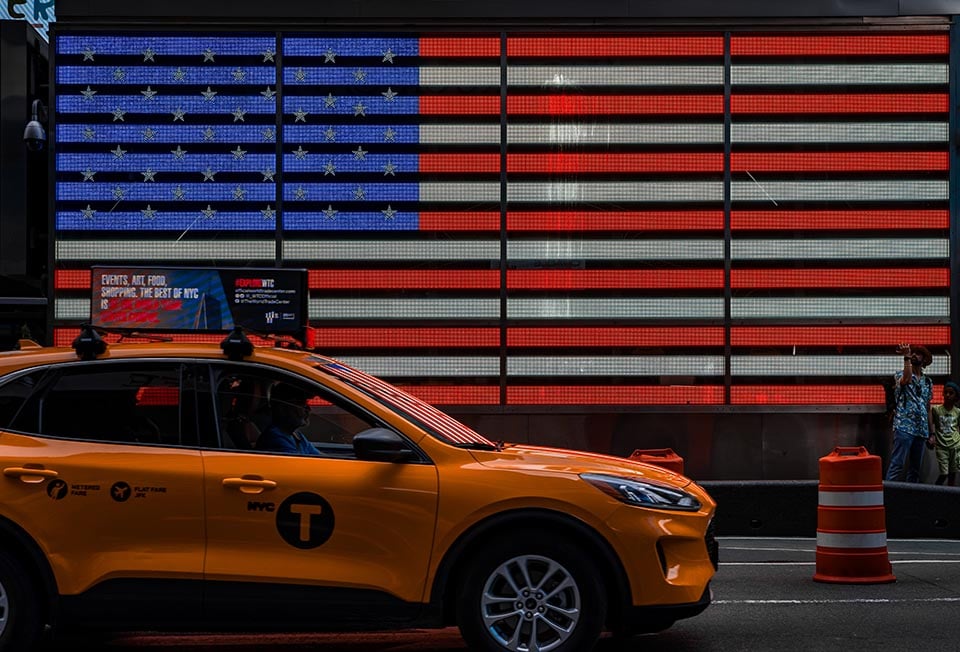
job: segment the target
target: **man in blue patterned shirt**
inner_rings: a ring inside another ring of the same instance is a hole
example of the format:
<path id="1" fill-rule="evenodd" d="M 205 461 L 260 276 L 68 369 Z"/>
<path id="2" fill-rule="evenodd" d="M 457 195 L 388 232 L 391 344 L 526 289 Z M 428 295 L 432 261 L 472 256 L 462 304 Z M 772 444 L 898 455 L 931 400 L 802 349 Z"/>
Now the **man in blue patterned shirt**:
<path id="1" fill-rule="evenodd" d="M 906 482 L 919 482 L 921 468 L 925 446 L 931 431 L 932 418 L 931 413 L 932 390 L 933 386 L 931 379 L 922 372 L 932 361 L 932 356 L 926 347 L 901 344 L 896 351 L 903 355 L 903 370 L 896 372 L 894 393 L 896 405 L 892 427 L 893 431 L 893 447 L 885 480 L 900 481 L 906 468 Z"/>

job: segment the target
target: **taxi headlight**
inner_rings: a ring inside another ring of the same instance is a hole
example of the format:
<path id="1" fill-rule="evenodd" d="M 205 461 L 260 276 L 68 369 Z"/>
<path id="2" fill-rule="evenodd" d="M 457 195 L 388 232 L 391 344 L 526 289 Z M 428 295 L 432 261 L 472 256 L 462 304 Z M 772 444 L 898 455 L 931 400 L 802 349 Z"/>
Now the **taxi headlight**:
<path id="1" fill-rule="evenodd" d="M 580 474 L 581 478 L 605 493 L 625 503 L 636 506 L 669 510 L 698 511 L 701 507 L 700 501 L 692 495 L 686 492 L 668 485 L 650 480 L 629 479 L 615 476 L 589 473 Z"/>

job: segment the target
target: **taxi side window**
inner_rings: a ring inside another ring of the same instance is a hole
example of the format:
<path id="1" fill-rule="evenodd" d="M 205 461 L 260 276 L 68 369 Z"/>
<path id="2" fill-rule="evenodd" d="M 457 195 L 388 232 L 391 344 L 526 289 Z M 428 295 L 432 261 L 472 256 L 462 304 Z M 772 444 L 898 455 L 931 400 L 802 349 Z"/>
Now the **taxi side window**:
<path id="1" fill-rule="evenodd" d="M 215 371 L 216 404 L 219 417 L 220 442 L 223 448 L 254 452 L 265 449 L 260 438 L 264 432 L 275 426 L 301 434 L 315 446 L 323 457 L 354 458 L 353 437 L 358 433 L 381 424 L 357 407 L 319 387 L 287 376 L 238 366 L 224 365 Z M 273 395 L 273 390 L 282 385 L 294 389 L 306 399 L 309 410 L 300 423 L 282 425 L 277 422 L 283 411 L 283 403 Z"/>
<path id="2" fill-rule="evenodd" d="M 6 428 L 36 432 L 38 418 L 35 411 L 31 412 L 23 409 L 29 397 L 37 387 L 46 371 L 41 370 L 18 377 L 0 386 L 0 428 Z"/>
<path id="3" fill-rule="evenodd" d="M 131 364 L 104 364 L 98 367 L 82 366 L 61 369 L 59 375 L 39 397 L 39 434 L 67 438 L 122 443 L 135 443 L 174 446 L 181 445 L 180 418 L 181 410 L 180 365 L 175 363 Z"/>

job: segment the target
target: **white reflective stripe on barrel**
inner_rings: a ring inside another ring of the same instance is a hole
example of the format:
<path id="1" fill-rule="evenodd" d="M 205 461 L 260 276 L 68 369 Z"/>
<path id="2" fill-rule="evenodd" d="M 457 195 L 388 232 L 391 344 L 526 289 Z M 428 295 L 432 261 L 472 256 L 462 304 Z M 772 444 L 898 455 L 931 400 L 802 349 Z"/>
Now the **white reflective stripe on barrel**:
<path id="1" fill-rule="evenodd" d="M 856 533 L 847 533 L 823 532 L 817 531 L 817 546 L 829 548 L 877 548 L 886 547 L 886 532 Z"/>
<path id="2" fill-rule="evenodd" d="M 883 506 L 883 491 L 821 491 L 819 493 L 819 506 L 844 507 Z"/>

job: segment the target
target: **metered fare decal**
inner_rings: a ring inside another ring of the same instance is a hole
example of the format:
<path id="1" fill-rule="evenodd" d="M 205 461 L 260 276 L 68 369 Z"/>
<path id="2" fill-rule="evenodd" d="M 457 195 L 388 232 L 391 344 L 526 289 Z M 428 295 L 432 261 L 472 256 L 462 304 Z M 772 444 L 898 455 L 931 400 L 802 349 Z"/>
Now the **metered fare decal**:
<path id="1" fill-rule="evenodd" d="M 275 513 L 276 528 L 282 539 L 291 546 L 302 549 L 309 549 L 318 547 L 325 543 L 333 533 L 335 520 L 333 509 L 323 497 L 310 492 L 299 492 L 288 497 L 278 507 L 274 502 L 248 501 L 247 510 L 251 512 Z"/>
<path id="2" fill-rule="evenodd" d="M 46 491 L 49 497 L 54 500 L 61 500 L 68 495 L 85 497 L 101 491 L 101 485 L 97 484 L 87 484 L 79 483 L 69 484 L 64 480 L 56 477 L 47 484 Z"/>

